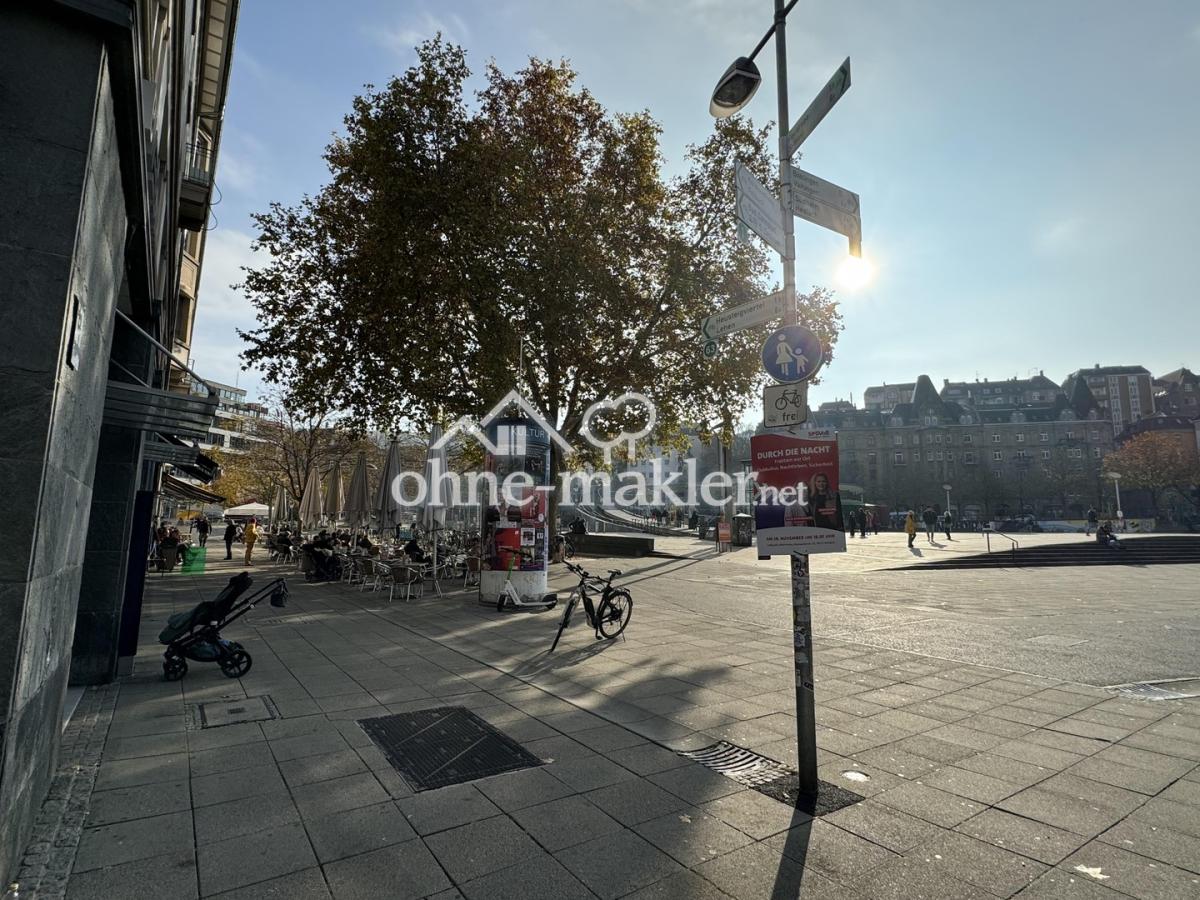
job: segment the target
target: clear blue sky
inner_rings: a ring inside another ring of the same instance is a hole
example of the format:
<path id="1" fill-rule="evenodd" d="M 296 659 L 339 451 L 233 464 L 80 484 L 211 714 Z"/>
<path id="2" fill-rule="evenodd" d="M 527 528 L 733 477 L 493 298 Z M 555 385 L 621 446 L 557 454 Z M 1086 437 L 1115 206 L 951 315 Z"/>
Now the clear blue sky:
<path id="1" fill-rule="evenodd" d="M 810 403 L 861 395 L 868 384 L 935 378 L 1011 377 L 1042 368 L 1057 381 L 1076 368 L 1100 364 L 1143 364 L 1156 375 L 1183 365 L 1200 366 L 1200 105 L 1200 2 L 1180 0 L 1135 4 L 1122 0 L 1014 0 L 1000 4 L 954 0 L 801 0 L 789 18 L 789 78 L 794 118 L 847 54 L 853 61 L 853 87 L 805 145 L 803 167 L 862 195 L 865 252 L 879 268 L 871 288 L 842 298 L 846 332 Z M 517 69 L 530 55 L 571 60 L 585 85 L 613 111 L 648 109 L 661 121 L 669 175 L 679 169 L 686 143 L 702 141 L 712 127 L 706 104 L 715 79 L 735 56 L 747 53 L 771 22 L 772 0 L 353 0 L 258 0 L 242 4 L 217 183 L 221 193 L 205 262 L 193 353 L 201 374 L 257 389 L 254 373 L 238 374 L 236 326 L 253 323 L 250 305 L 229 287 L 250 255 L 250 213 L 318 190 L 326 175 L 320 155 L 355 94 L 410 65 L 413 45 L 438 30 L 467 49 L 474 73 L 491 57 L 505 70 Z M 830 232 L 798 221 L 798 284 L 829 284 L 846 242 Z M 770 47 L 759 58 L 765 82 L 748 111 L 759 123 L 774 118 L 774 55 Z"/>

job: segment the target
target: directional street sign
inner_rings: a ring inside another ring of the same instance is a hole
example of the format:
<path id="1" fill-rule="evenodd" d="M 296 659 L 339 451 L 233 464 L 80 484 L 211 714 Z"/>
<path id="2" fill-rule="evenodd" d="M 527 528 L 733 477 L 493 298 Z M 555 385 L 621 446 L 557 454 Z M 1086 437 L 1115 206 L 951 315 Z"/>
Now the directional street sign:
<path id="1" fill-rule="evenodd" d="M 850 86 L 851 82 L 850 60 L 848 56 L 787 134 L 787 154 L 790 159 L 803 142 L 814 130 Z"/>
<path id="2" fill-rule="evenodd" d="M 852 245 L 861 238 L 861 222 L 858 215 L 852 214 L 800 192 L 792 192 L 792 210 L 795 215 L 850 238 Z"/>
<path id="3" fill-rule="evenodd" d="M 706 340 L 703 345 L 702 350 L 704 358 L 709 359 L 713 358 L 717 355 L 719 347 L 716 340 Z"/>
<path id="4" fill-rule="evenodd" d="M 703 338 L 713 340 L 735 332 L 766 323 L 784 314 L 784 292 L 780 291 L 718 312 L 701 320 L 700 329 Z"/>
<path id="5" fill-rule="evenodd" d="M 791 168 L 793 196 L 800 193 L 812 200 L 835 208 L 855 216 L 860 216 L 860 202 L 859 195 L 794 166 Z"/>
<path id="6" fill-rule="evenodd" d="M 735 166 L 736 207 L 738 219 L 782 255 L 787 254 L 784 226 L 783 209 L 778 199 L 740 161 Z"/>
<path id="7" fill-rule="evenodd" d="M 767 385 L 763 392 L 764 427 L 768 429 L 789 428 L 802 424 L 807 421 L 808 414 L 807 397 L 807 383 L 802 382 L 794 384 Z"/>
<path id="8" fill-rule="evenodd" d="M 764 343 L 762 349 L 762 361 L 764 369 L 776 382 L 787 383 L 806 381 L 813 377 L 823 364 L 823 349 L 820 341 L 812 331 L 802 325 L 787 325 L 773 332 Z"/>

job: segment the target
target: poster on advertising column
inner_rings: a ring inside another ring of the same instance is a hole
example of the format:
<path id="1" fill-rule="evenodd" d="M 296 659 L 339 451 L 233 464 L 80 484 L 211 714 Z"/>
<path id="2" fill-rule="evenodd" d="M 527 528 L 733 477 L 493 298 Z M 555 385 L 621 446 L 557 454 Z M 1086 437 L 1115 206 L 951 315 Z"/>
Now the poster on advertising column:
<path id="1" fill-rule="evenodd" d="M 844 552 L 846 548 L 839 483 L 837 435 L 831 430 L 812 430 L 799 434 L 765 434 L 753 436 L 751 440 L 751 463 L 755 478 L 755 519 L 759 558 L 769 558 L 772 554 Z"/>

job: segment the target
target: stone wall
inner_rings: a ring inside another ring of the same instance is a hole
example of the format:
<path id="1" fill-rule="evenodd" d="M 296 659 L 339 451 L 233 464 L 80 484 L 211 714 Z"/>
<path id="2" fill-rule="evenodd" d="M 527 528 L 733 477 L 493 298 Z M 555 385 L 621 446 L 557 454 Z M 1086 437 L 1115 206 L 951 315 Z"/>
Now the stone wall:
<path id="1" fill-rule="evenodd" d="M 68 19 L 40 15 L 29 7 L 7 4 L 0 12 L 0 203 L 0 409 L 0 547 L 0 689 L 0 884 L 11 872 L 54 769 L 88 523 L 115 304 L 123 273 L 126 224 L 105 47 L 97 36 L 72 28 Z"/>

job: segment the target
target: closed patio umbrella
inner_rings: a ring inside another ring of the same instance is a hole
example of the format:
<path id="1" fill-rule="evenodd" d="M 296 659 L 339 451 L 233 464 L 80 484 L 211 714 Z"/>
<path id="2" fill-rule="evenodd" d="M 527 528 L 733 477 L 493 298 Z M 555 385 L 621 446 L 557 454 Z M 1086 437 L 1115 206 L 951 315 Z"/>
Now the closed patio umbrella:
<path id="1" fill-rule="evenodd" d="M 309 470 L 299 509 L 299 516 L 302 526 L 309 528 L 313 528 L 319 525 L 323 513 L 322 506 L 321 486 L 319 472 L 314 468 Z"/>
<path id="2" fill-rule="evenodd" d="M 365 452 L 360 452 L 350 480 L 343 510 L 343 514 L 348 524 L 354 528 L 366 528 L 370 523 L 372 508 L 372 503 L 368 482 L 368 470 Z"/>
<path id="3" fill-rule="evenodd" d="M 341 466 L 340 461 L 335 463 L 329 475 L 326 487 L 323 511 L 331 523 L 337 522 L 342 516 L 345 504 Z"/>
<path id="4" fill-rule="evenodd" d="M 291 503 L 286 489 L 282 484 L 277 487 L 271 507 L 271 520 L 275 524 L 289 520 L 291 512 Z"/>
<path id="5" fill-rule="evenodd" d="M 393 528 L 401 523 L 404 509 L 392 492 L 392 482 L 403 472 L 399 443 L 396 439 L 392 439 L 377 488 L 373 507 L 373 511 L 378 518 L 380 529 Z"/>
<path id="6" fill-rule="evenodd" d="M 424 477 L 427 489 L 426 502 L 422 515 L 422 524 L 426 531 L 433 534 L 433 566 L 437 566 L 439 531 L 445 525 L 447 508 L 450 499 L 448 485 L 445 479 L 439 477 L 447 472 L 447 455 L 444 447 L 435 446 L 443 435 L 440 425 L 435 424 L 431 431 L 425 462 Z"/>

